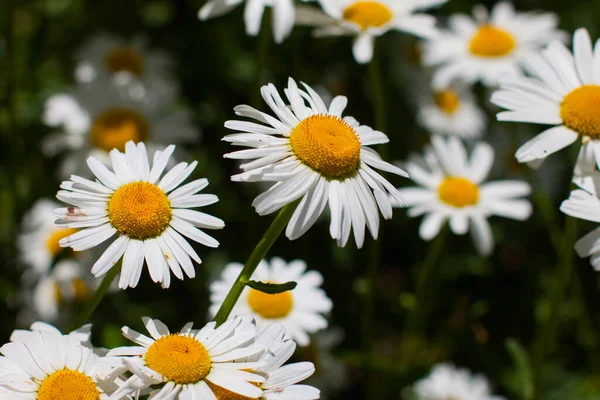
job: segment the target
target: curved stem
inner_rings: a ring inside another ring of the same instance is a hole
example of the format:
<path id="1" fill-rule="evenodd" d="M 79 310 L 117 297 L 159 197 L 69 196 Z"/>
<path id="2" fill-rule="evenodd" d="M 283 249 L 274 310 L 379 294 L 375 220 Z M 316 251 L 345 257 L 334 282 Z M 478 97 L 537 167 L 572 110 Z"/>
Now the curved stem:
<path id="1" fill-rule="evenodd" d="M 94 293 L 93 297 L 88 301 L 81 312 L 72 322 L 69 327 L 69 331 L 75 330 L 87 322 L 94 312 L 107 292 L 112 282 L 119 273 L 121 269 L 121 264 L 122 260 L 119 260 L 105 275 L 100 285 Z"/>
<path id="2" fill-rule="evenodd" d="M 227 320 L 233 308 L 240 296 L 246 284 L 250 279 L 260 262 L 265 256 L 290 220 L 301 199 L 288 204 L 282 208 L 277 216 L 265 233 L 249 257 L 240 273 L 214 318 L 218 326 Z"/>

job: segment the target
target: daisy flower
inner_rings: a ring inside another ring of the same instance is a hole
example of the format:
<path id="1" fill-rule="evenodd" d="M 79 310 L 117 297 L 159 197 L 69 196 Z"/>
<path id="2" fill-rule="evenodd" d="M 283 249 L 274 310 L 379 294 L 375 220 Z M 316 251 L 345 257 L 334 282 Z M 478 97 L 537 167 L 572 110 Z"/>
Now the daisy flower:
<path id="1" fill-rule="evenodd" d="M 484 183 L 494 162 L 494 152 L 491 146 L 483 142 L 476 143 L 471 156 L 467 157 L 466 150 L 459 138 L 451 137 L 447 139 L 438 136 L 432 138 L 432 149 L 426 149 L 424 159 L 409 161 L 406 166 L 411 178 L 422 187 L 414 187 L 399 189 L 409 207 L 408 216 L 414 217 L 426 214 L 420 226 L 419 235 L 423 240 L 430 240 L 436 236 L 447 219 L 451 229 L 456 235 L 462 235 L 470 231 L 477 251 L 482 255 L 489 255 L 493 247 L 493 237 L 487 218 L 496 215 L 518 220 L 526 220 L 530 215 L 532 210 L 530 202 L 522 198 L 531 192 L 530 186 L 523 181 L 509 180 Z"/>
<path id="2" fill-rule="evenodd" d="M 193 126 L 191 113 L 186 109 L 174 108 L 176 95 L 172 87 L 157 82 L 143 89 L 130 86 L 114 86 L 103 80 L 84 85 L 79 85 L 68 93 L 63 93 L 52 96 L 46 101 L 43 117 L 44 123 L 57 129 L 42 142 L 42 149 L 46 155 L 53 156 L 59 153 L 67 152 L 59 171 L 62 177 L 67 177 L 74 173 L 80 174 L 85 169 L 85 161 L 90 154 L 109 165 L 109 152 L 114 148 L 124 152 L 125 143 L 131 140 L 137 143 L 143 141 L 151 148 L 158 147 L 162 148 L 171 143 L 187 143 L 198 139 L 198 132 Z"/>
<path id="3" fill-rule="evenodd" d="M 116 389 L 116 381 L 103 381 L 98 377 L 104 370 L 93 348 L 86 343 L 89 339 L 89 325 L 68 335 L 63 335 L 54 327 L 41 323 L 34 323 L 30 331 L 20 330 L 13 332 L 9 343 L 3 345 L 0 349 L 0 387 L 8 394 L 10 399 L 36 400 L 83 400 L 108 399 L 111 392 Z"/>
<path id="4" fill-rule="evenodd" d="M 413 388 L 417 400 L 437 400 L 458 399 L 481 400 L 505 400 L 500 396 L 496 396 L 491 393 L 491 388 L 487 379 L 480 374 L 474 375 L 466 369 L 460 369 L 450 364 L 437 364 L 432 370 L 429 376 L 417 382 Z"/>
<path id="5" fill-rule="evenodd" d="M 244 12 L 244 18 L 246 33 L 251 36 L 255 36 L 259 33 L 264 12 L 266 7 L 273 7 L 272 17 L 273 35 L 275 42 L 280 43 L 289 35 L 294 25 L 295 17 L 295 9 L 293 0 L 246 0 L 246 4 Z M 245 0 L 210 0 L 198 11 L 198 18 L 202 20 L 220 16 L 227 13 Z"/>
<path id="6" fill-rule="evenodd" d="M 582 138 L 581 157 L 588 159 L 590 154 L 595 155 L 596 160 L 600 159 L 600 114 L 598 110 L 600 95 L 600 58 L 598 50 L 600 42 L 596 42 L 596 51 L 593 53 L 591 40 L 587 31 L 582 28 L 575 32 L 573 40 L 573 54 L 560 42 L 552 42 L 542 53 L 529 56 L 526 60 L 526 69 L 532 77 L 520 77 L 502 82 L 501 89 L 493 94 L 491 101 L 499 106 L 510 110 L 499 113 L 496 118 L 501 121 L 512 121 L 551 125 L 553 126 L 546 130 L 524 144 L 518 149 L 515 156 L 519 162 L 539 162 L 549 155 L 564 148 Z"/>
<path id="7" fill-rule="evenodd" d="M 259 215 L 271 214 L 296 199 L 301 199 L 286 229 L 286 236 L 291 240 L 300 237 L 311 227 L 328 204 L 331 213 L 330 234 L 339 246 L 345 246 L 353 229 L 356 244 L 359 248 L 363 246 L 366 225 L 374 238 L 378 236 L 379 222 L 378 208 L 386 220 L 392 218 L 392 207 L 388 196 L 394 198 L 398 204 L 403 203 L 398 191 L 373 168 L 403 176 L 408 176 L 404 171 L 382 160 L 378 153 L 367 146 L 389 142 L 386 135 L 367 126 L 359 124 L 353 117 L 341 117 L 347 103 L 347 98 L 343 96 L 334 97 L 328 109 L 319 95 L 309 85 L 304 85 L 306 91 L 299 89 L 294 80 L 290 78 L 285 93 L 291 105 L 286 105 L 273 84 L 261 87 L 262 96 L 277 118 L 245 105 L 238 106 L 234 109 L 237 115 L 254 119 L 261 123 L 234 120 L 225 122 L 225 127 L 238 132 L 222 139 L 236 146 L 244 146 L 252 148 L 225 154 L 226 158 L 252 160 L 239 166 L 245 172 L 232 176 L 232 180 L 244 182 L 268 181 L 275 182 L 273 186 L 255 199 L 253 205 Z"/>
<path id="8" fill-rule="evenodd" d="M 179 279 L 183 279 L 183 272 L 191 279 L 196 274 L 191 260 L 202 263 L 196 252 L 181 234 L 208 247 L 218 247 L 217 241 L 199 229 L 222 229 L 225 223 L 220 219 L 188 208 L 205 206 L 217 202 L 219 198 L 212 194 L 196 194 L 208 185 L 208 179 L 198 179 L 179 187 L 195 168 L 198 162 L 180 163 L 162 175 L 175 146 L 169 146 L 163 151 L 155 151 L 151 166 L 144 143 L 135 144 L 129 141 L 123 154 L 115 149 L 110 154 L 114 172 L 110 170 L 94 157 L 88 158 L 88 166 L 97 178 L 95 182 L 73 175 L 70 181 L 63 182 L 57 195 L 57 199 L 74 206 L 55 209 L 56 223 L 59 227 L 84 229 L 59 241 L 60 245 L 78 251 L 93 248 L 117 234 L 117 238 L 94 264 L 91 271 L 96 277 L 105 275 L 123 255 L 119 287 L 123 289 L 136 286 L 140 278 L 145 258 L 153 282 L 160 282 L 163 288 L 169 288 L 172 273 Z"/>
<path id="9" fill-rule="evenodd" d="M 104 361 L 109 366 L 114 368 L 113 373 L 120 373 L 127 369 L 134 375 L 124 382 L 114 396 L 132 393 L 137 390 L 155 385 L 161 386 L 150 394 L 150 399 L 214 399 L 216 394 L 214 388 L 215 386 L 244 397 L 255 399 L 261 395 L 262 389 L 258 385 L 265 382 L 265 378 L 249 371 L 257 367 L 257 362 L 241 362 L 240 360 L 261 352 L 264 348 L 255 344 L 256 330 L 249 317 L 234 317 L 215 329 L 215 322 L 210 322 L 199 330 L 192 330 L 192 323 L 188 323 L 177 333 L 172 333 L 161 321 L 144 317 L 143 322 L 151 337 L 146 336 L 127 327 L 121 328 L 124 336 L 139 345 L 115 348 L 111 350 Z"/>
<path id="10" fill-rule="evenodd" d="M 416 12 L 418 10 L 440 5 L 448 0 L 405 0 L 401 1 L 387 0 L 318 0 L 324 11 L 308 6 L 299 6 L 297 10 L 297 23 L 317 27 L 313 34 L 318 37 L 347 35 L 355 37 L 352 50 L 355 60 L 359 63 L 368 63 L 372 58 L 375 38 L 381 36 L 391 30 L 397 30 L 413 34 L 425 38 L 435 37 L 438 32 L 435 26 L 436 20 L 433 16 Z"/>
<path id="11" fill-rule="evenodd" d="M 253 280 L 268 283 L 284 283 L 290 281 L 297 281 L 297 286 L 292 290 L 276 294 L 267 294 L 246 286 L 232 311 L 232 315 L 250 314 L 255 317 L 259 331 L 274 322 L 281 323 L 289 336 L 301 346 L 307 346 L 310 342 L 309 334 L 328 327 L 328 322 L 321 314 L 331 312 L 332 302 L 320 287 L 323 281 L 322 275 L 315 271 L 306 272 L 306 262 L 299 260 L 295 260 L 289 263 L 280 258 L 274 257 L 269 264 L 265 259 L 260 262 L 252 277 Z M 226 266 L 221 275 L 221 279 L 212 283 L 210 287 L 211 293 L 211 301 L 210 312 L 214 317 L 244 266 L 238 263 L 231 263 Z"/>
<path id="12" fill-rule="evenodd" d="M 481 5 L 474 6 L 473 17 L 461 14 L 456 14 L 449 17 L 449 30 L 424 43 L 423 50 L 423 63 L 428 66 L 435 65 L 439 67 L 434 76 L 433 85 L 436 89 L 443 89 L 456 79 L 472 83 L 480 80 L 485 86 L 496 86 L 502 76 L 520 75 L 520 63 L 526 56 L 535 52 L 544 45 L 555 39 L 562 39 L 565 35 L 556 29 L 559 19 L 554 13 L 516 12 L 510 2 L 497 2 L 488 16 L 487 10 Z"/>

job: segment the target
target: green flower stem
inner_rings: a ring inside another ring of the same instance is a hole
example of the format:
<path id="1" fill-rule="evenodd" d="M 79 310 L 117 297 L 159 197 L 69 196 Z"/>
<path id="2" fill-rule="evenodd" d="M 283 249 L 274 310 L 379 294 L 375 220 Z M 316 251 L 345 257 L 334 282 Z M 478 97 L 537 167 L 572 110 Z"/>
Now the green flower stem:
<path id="1" fill-rule="evenodd" d="M 265 233 L 249 257 L 238 277 L 226 297 L 214 318 L 218 326 L 227 320 L 233 308 L 240 296 L 246 284 L 250 279 L 257 267 L 260 261 L 264 258 L 291 218 L 301 199 L 297 200 L 288 204 L 282 208 L 277 216 Z"/>
<path id="2" fill-rule="evenodd" d="M 119 273 L 121 269 L 122 259 L 121 259 L 107 272 L 99 286 L 90 300 L 85 305 L 81 312 L 72 322 L 69 327 L 69 331 L 75 330 L 87 322 L 94 312 L 104 297 L 113 281 Z"/>
<path id="3" fill-rule="evenodd" d="M 270 23 L 271 19 L 271 12 L 270 7 L 266 7 L 265 12 L 262 19 L 260 31 L 259 33 L 256 54 L 256 67 L 254 84 L 255 86 L 252 92 L 252 96 L 249 104 L 253 107 L 257 107 L 260 105 L 261 95 L 260 89 L 262 85 L 262 79 L 265 67 L 267 65 L 269 56 L 269 48 L 272 40 L 271 37 L 271 27 Z"/>

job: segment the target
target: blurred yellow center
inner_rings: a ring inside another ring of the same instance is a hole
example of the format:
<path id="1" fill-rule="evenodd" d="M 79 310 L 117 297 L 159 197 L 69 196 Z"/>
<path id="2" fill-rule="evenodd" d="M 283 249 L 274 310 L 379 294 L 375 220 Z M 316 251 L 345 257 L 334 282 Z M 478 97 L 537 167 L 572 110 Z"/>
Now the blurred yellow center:
<path id="1" fill-rule="evenodd" d="M 513 36 L 509 33 L 503 30 L 488 24 L 485 24 L 480 26 L 478 30 L 472 38 L 470 42 L 469 50 L 474 55 L 484 57 L 501 57 L 510 54 L 514 49 L 516 45 L 516 42 Z"/>
<path id="2" fill-rule="evenodd" d="M 162 337 L 153 343 L 148 349 L 145 358 L 148 367 L 164 376 L 165 378 L 178 384 L 187 384 L 199 382 L 207 376 L 211 368 L 211 359 L 208 352 L 202 343 L 193 338 L 176 334 L 172 334 Z"/>
<path id="3" fill-rule="evenodd" d="M 90 294 L 89 289 L 85 282 L 80 278 L 74 278 L 67 283 L 67 287 L 59 283 L 55 283 L 54 288 L 54 296 L 57 303 L 63 304 L 67 301 L 80 302 L 84 301 L 88 299 Z M 68 294 L 63 294 L 64 289 L 68 291 Z"/>
<path id="4" fill-rule="evenodd" d="M 168 227 L 172 216 L 172 212 L 169 200 L 163 190 L 153 184 L 146 182 L 133 182 L 124 185 L 117 189 L 112 196 L 108 204 L 108 214 L 111 224 L 122 234 L 134 239 L 141 240 L 158 236 Z"/>
<path id="5" fill-rule="evenodd" d="M 52 256 L 52 257 L 56 257 L 63 249 L 60 247 L 59 242 L 60 240 L 73 234 L 77 232 L 77 229 L 69 228 L 60 228 L 54 230 L 48 237 L 46 241 L 46 247 L 49 252 Z"/>
<path id="6" fill-rule="evenodd" d="M 114 73 L 119 72 L 128 72 L 139 77 L 142 75 L 144 68 L 144 60 L 142 55 L 137 51 L 128 47 L 122 47 L 114 50 L 107 54 L 105 60 L 108 70 Z"/>
<path id="7" fill-rule="evenodd" d="M 37 399 L 42 400 L 100 400 L 100 393 L 97 387 L 90 377 L 80 372 L 71 370 L 63 369 L 52 373 L 42 381 L 38 390 Z"/>
<path id="8" fill-rule="evenodd" d="M 302 162 L 321 174 L 329 178 L 338 179 L 354 174 L 360 160 L 360 142 L 354 129 L 339 117 L 328 115 L 314 115 L 301 121 L 292 131 L 289 139 L 291 147 L 294 153 Z"/>
<path id="9" fill-rule="evenodd" d="M 458 208 L 477 204 L 479 197 L 479 190 L 478 186 L 467 179 L 459 177 L 447 176 L 438 187 L 438 195 L 440 200 L 445 203 Z"/>
<path id="10" fill-rule="evenodd" d="M 276 294 L 268 294 L 254 289 L 250 289 L 247 300 L 248 304 L 254 312 L 267 319 L 276 319 L 286 317 L 293 308 L 293 298 L 290 290 Z"/>
<path id="11" fill-rule="evenodd" d="M 108 151 L 116 148 L 123 153 L 127 141 L 133 141 L 136 143 L 146 140 L 149 135 L 149 126 L 147 121 L 137 112 L 131 109 L 117 108 L 110 108 L 99 115 L 94 121 L 91 130 L 91 142 L 96 147 Z"/>
<path id="12" fill-rule="evenodd" d="M 561 104 L 560 111 L 560 115 L 565 125 L 578 133 L 582 136 L 587 136 L 593 139 L 600 139 L 600 86 L 594 85 L 585 85 L 575 89 L 565 96 Z"/>
<path id="13" fill-rule="evenodd" d="M 443 111 L 449 114 L 454 113 L 460 105 L 460 101 L 458 95 L 453 89 L 447 89 L 442 91 L 434 93 L 434 99 L 437 106 Z"/>
<path id="14" fill-rule="evenodd" d="M 214 394 L 217 400 L 253 400 L 253 398 L 247 397 L 230 391 L 214 384 L 208 381 L 207 380 L 207 384 Z M 252 382 L 250 383 L 260 388 L 260 384 Z"/>
<path id="15" fill-rule="evenodd" d="M 393 16 L 392 11 L 385 5 L 376 1 L 359 1 L 352 4 L 345 9 L 343 13 L 343 19 L 353 22 L 361 27 L 361 29 L 365 30 L 370 27 L 379 27 L 385 24 L 391 20 Z"/>

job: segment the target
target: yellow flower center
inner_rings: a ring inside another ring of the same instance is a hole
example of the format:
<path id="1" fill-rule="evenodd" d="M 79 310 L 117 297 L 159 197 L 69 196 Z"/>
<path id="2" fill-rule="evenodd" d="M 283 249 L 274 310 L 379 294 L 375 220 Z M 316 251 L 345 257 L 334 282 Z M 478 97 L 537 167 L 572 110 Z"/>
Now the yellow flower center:
<path id="1" fill-rule="evenodd" d="M 46 241 L 46 247 L 50 254 L 55 257 L 64 249 L 59 245 L 59 241 L 64 238 L 69 236 L 77 232 L 77 229 L 69 228 L 60 228 L 54 230 L 48 237 Z"/>
<path id="2" fill-rule="evenodd" d="M 112 196 L 108 204 L 108 214 L 111 224 L 122 234 L 134 239 L 141 240 L 159 236 L 169 225 L 172 215 L 172 211 L 169 200 L 164 192 L 157 186 L 151 183 L 138 181 L 126 184 L 117 189 Z"/>
<path id="3" fill-rule="evenodd" d="M 191 337 L 174 334 L 162 337 L 153 343 L 148 349 L 145 356 L 145 360 L 148 367 L 164 376 L 165 378 L 178 384 L 187 384 L 199 382 L 207 376 L 211 368 L 211 359 L 208 352 L 202 343 Z"/>
<path id="4" fill-rule="evenodd" d="M 469 180 L 461 177 L 447 176 L 438 187 L 438 195 L 440 200 L 445 203 L 458 208 L 477 204 L 479 199 L 479 190 L 478 186 Z"/>
<path id="5" fill-rule="evenodd" d="M 385 5 L 376 1 L 359 1 L 352 4 L 345 9 L 343 13 L 343 18 L 356 24 L 359 25 L 362 30 L 365 30 L 370 27 L 379 27 L 385 24 L 391 20 L 393 16 L 392 11 Z"/>
<path id="6" fill-rule="evenodd" d="M 470 42 L 469 50 L 474 55 L 482 57 L 501 57 L 510 54 L 514 49 L 516 45 L 516 42 L 513 36 L 509 33 L 503 30 L 488 24 L 485 24 L 480 26 L 478 30 L 472 38 Z"/>
<path id="7" fill-rule="evenodd" d="M 90 138 L 93 145 L 98 148 L 109 151 L 115 148 L 123 152 L 128 141 L 133 141 L 136 143 L 147 140 L 149 133 L 149 126 L 147 121 L 137 112 L 131 109 L 117 108 L 110 108 L 99 115 L 94 121 L 91 130 L 91 134 Z"/>
<path id="8" fill-rule="evenodd" d="M 253 398 L 247 397 L 230 391 L 214 384 L 208 381 L 206 382 L 212 391 L 217 399 L 218 400 L 253 400 Z M 262 387 L 257 383 L 252 382 L 250 383 L 258 387 Z"/>
<path id="9" fill-rule="evenodd" d="M 107 54 L 105 60 L 108 70 L 114 73 L 119 72 L 128 72 L 136 76 L 141 76 L 144 70 L 144 60 L 142 55 L 137 51 L 128 47 L 122 47 L 114 50 Z"/>
<path id="10" fill-rule="evenodd" d="M 293 298 L 290 290 L 276 294 L 268 294 L 254 289 L 250 289 L 247 299 L 248 304 L 254 312 L 267 319 L 275 319 L 282 318 L 289 314 L 293 307 Z"/>
<path id="11" fill-rule="evenodd" d="M 39 400 L 100 400 L 100 393 L 96 385 L 89 376 L 74 370 L 63 369 L 54 372 L 42 381 L 38 391 L 37 398 Z"/>
<path id="12" fill-rule="evenodd" d="M 600 139 L 600 86 L 594 85 L 585 85 L 575 89 L 565 96 L 561 104 L 560 115 L 565 125 L 578 133 L 582 136 L 587 136 L 593 139 Z"/>
<path id="13" fill-rule="evenodd" d="M 295 155 L 305 164 L 326 177 L 334 179 L 341 179 L 355 173 L 360 159 L 360 140 L 352 127 L 339 117 L 328 115 L 314 115 L 301 121 L 292 131 L 289 139 L 291 147 Z"/>
<path id="14" fill-rule="evenodd" d="M 453 89 L 447 89 L 442 91 L 434 93 L 434 100 L 436 104 L 440 109 L 446 113 L 451 114 L 455 112 L 461 103 L 457 94 Z"/>
<path id="15" fill-rule="evenodd" d="M 55 301 L 60 304 L 64 304 L 67 300 L 74 302 L 80 302 L 84 301 L 88 299 L 90 294 L 89 289 L 85 282 L 80 278 L 74 278 L 69 281 L 65 282 L 66 286 L 58 282 L 54 284 L 54 293 Z M 62 292 L 66 290 L 68 292 L 66 296 Z"/>

